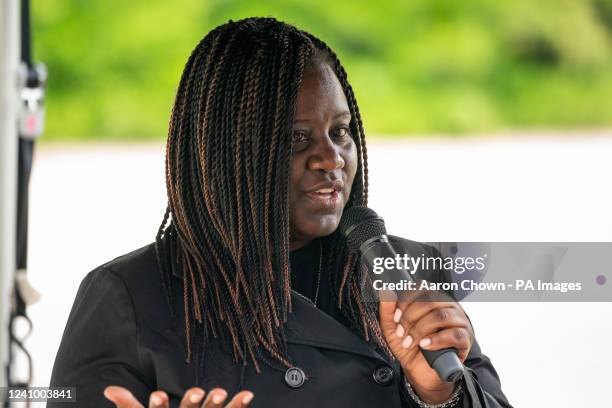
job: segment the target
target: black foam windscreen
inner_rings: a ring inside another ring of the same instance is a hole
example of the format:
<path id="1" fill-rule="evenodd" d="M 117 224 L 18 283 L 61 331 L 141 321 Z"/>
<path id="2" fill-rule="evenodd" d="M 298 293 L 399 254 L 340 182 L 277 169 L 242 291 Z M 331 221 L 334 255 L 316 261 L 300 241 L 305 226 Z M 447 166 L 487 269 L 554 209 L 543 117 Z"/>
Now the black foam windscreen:
<path id="1" fill-rule="evenodd" d="M 355 206 L 345 209 L 339 225 L 340 231 L 347 241 L 347 245 L 351 251 L 357 252 L 362 243 L 371 238 L 387 234 L 384 221 L 374 210 L 364 206 Z"/>

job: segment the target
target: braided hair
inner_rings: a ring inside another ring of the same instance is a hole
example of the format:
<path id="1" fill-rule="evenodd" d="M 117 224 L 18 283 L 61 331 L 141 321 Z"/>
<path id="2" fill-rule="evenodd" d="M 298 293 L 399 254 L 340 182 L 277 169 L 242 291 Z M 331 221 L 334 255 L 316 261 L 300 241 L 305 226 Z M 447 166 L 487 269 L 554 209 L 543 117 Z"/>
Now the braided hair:
<path id="1" fill-rule="evenodd" d="M 344 91 L 352 117 L 350 128 L 358 152 L 358 166 L 347 207 L 367 204 L 368 180 L 365 136 L 356 100 L 345 71 L 334 52 L 322 41 L 310 34 L 273 18 L 248 18 L 237 21 L 231 20 L 208 33 L 192 52 L 183 71 L 172 111 L 166 148 L 166 181 L 168 205 L 155 240 L 155 248 L 170 312 L 175 317 L 171 271 L 176 268 L 182 272 L 187 364 L 191 361 L 193 345 L 201 366 L 209 336 L 220 339 L 222 348 L 245 366 L 250 360 L 259 374 L 261 362 L 272 367 L 289 367 L 293 365 L 288 354 L 284 325 L 292 309 L 290 291 L 288 188 L 292 150 L 291 133 L 298 91 L 305 68 L 316 60 L 323 60 L 332 67 Z M 350 254 L 341 235 L 337 231 L 323 238 L 325 257 L 323 267 L 327 270 L 331 297 L 354 331 L 392 358 L 377 323 L 378 307 L 377 302 L 364 302 L 360 295 L 359 272 L 363 266 L 357 257 Z"/>

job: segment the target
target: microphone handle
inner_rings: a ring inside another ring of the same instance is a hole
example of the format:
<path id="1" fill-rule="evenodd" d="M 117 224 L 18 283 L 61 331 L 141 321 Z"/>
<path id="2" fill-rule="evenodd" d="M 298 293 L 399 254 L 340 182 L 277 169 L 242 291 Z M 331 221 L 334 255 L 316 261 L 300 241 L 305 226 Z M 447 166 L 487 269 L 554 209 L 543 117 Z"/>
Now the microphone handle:
<path id="1" fill-rule="evenodd" d="M 426 350 L 420 349 L 431 368 L 434 369 L 442 380 L 449 383 L 455 382 L 463 376 L 464 372 L 464 367 L 458 357 L 456 349 L 452 348 L 437 350 Z M 369 239 L 362 244 L 359 249 L 363 260 L 371 271 L 376 258 L 396 258 L 396 253 L 390 243 L 386 234 L 375 238 Z M 388 270 L 379 276 L 384 281 L 399 281 L 398 275 L 405 279 L 415 280 L 407 270 L 394 268 L 392 271 Z M 390 279 L 389 273 L 396 276 Z"/>
<path id="2" fill-rule="evenodd" d="M 449 348 L 437 350 L 425 350 L 421 348 L 421 351 L 429 365 L 433 368 L 442 380 L 448 383 L 453 383 L 461 379 L 464 373 L 464 367 L 458 357 L 456 349 L 452 348 Z"/>

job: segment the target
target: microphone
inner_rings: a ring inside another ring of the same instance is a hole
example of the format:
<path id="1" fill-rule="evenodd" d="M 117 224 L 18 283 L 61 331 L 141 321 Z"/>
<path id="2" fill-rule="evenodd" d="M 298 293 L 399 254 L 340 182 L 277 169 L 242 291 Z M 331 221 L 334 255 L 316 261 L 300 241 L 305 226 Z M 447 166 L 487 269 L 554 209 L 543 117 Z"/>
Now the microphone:
<path id="1" fill-rule="evenodd" d="M 362 261 L 366 264 L 369 270 L 373 270 L 374 258 L 396 258 L 396 252 L 390 244 L 386 232 L 384 220 L 371 209 L 363 206 L 356 206 L 345 209 L 339 227 L 342 234 L 346 239 L 348 247 L 351 251 L 360 253 Z M 420 349 L 426 360 L 443 381 L 450 383 L 455 382 L 464 375 L 464 367 L 458 357 L 456 349 L 452 348 L 447 348 L 435 351 Z M 393 275 L 402 279 L 413 280 L 412 276 L 404 269 L 399 269 L 394 265 L 393 270 L 386 269 Z"/>

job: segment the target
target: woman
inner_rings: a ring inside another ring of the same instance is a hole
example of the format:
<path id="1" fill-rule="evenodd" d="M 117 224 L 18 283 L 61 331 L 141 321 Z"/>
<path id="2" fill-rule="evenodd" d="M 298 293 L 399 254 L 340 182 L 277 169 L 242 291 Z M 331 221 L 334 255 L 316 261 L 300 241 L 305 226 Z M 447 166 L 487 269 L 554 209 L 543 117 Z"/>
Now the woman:
<path id="1" fill-rule="evenodd" d="M 313 407 L 416 407 L 447 402 L 445 406 L 482 407 L 508 407 L 494 369 L 477 345 L 468 318 L 456 302 L 365 302 L 360 295 L 359 276 L 361 261 L 349 252 L 337 229 L 344 208 L 367 204 L 367 157 L 361 117 L 345 71 L 332 50 L 316 37 L 272 18 L 250 18 L 218 26 L 199 43 L 188 60 L 180 82 L 172 114 L 166 153 L 167 210 L 155 242 L 100 266 L 84 278 L 76 297 L 53 368 L 51 386 L 76 386 L 77 406 L 156 407 Z M 455 384 L 443 383 L 422 357 L 418 346 L 431 349 L 455 347 L 468 369 L 463 380 Z M 398 252 L 431 249 L 396 237 L 392 243 Z"/>

